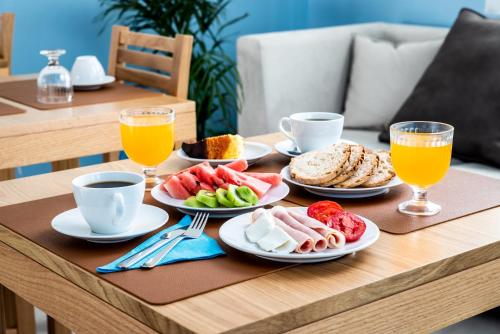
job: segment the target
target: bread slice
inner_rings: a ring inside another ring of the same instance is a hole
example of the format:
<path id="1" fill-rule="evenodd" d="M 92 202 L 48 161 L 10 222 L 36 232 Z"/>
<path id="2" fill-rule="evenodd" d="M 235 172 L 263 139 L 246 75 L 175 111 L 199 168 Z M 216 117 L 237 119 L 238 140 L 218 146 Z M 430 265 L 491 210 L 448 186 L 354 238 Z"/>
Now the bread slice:
<path id="1" fill-rule="evenodd" d="M 386 184 L 392 180 L 396 176 L 395 172 L 391 163 L 391 156 L 389 151 L 382 150 L 376 152 L 379 159 L 379 163 L 373 175 L 366 182 L 361 185 L 361 187 L 375 187 L 382 186 Z"/>
<path id="2" fill-rule="evenodd" d="M 308 152 L 292 159 L 290 163 L 290 173 L 292 178 L 299 183 L 310 185 L 319 185 L 333 179 L 342 172 L 345 165 L 349 158 L 350 152 L 350 146 L 346 144 L 336 144 L 321 150 Z"/>
<path id="3" fill-rule="evenodd" d="M 356 171 L 362 163 L 363 157 L 365 151 L 365 147 L 361 145 L 350 145 L 350 150 L 351 150 L 349 158 L 347 162 L 347 165 L 339 175 L 332 180 L 321 185 L 325 187 L 331 186 L 344 181 L 351 177 Z"/>
<path id="4" fill-rule="evenodd" d="M 334 187 L 343 188 L 353 188 L 358 186 L 368 181 L 375 171 L 378 165 L 378 158 L 377 154 L 371 153 L 364 154 L 362 163 L 352 176 L 343 182 L 334 185 Z"/>

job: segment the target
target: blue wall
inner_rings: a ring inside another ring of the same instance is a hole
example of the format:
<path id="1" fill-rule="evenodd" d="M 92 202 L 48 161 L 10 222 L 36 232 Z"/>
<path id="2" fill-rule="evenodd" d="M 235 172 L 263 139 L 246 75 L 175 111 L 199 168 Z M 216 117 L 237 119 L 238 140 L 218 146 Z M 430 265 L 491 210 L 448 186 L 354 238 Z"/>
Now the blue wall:
<path id="1" fill-rule="evenodd" d="M 470 7 L 483 12 L 484 0 L 234 0 L 228 9 L 227 19 L 246 13 L 251 15 L 232 29 L 232 42 L 226 46 L 227 52 L 234 57 L 235 53 L 235 40 L 238 35 L 276 31 L 300 29 L 363 22 L 378 21 L 445 26 L 451 25 L 460 7 Z M 0 0 L 0 12 L 11 11 L 16 14 L 14 34 L 13 65 L 13 74 L 38 72 L 47 62 L 38 52 L 43 49 L 63 48 L 67 50 L 67 54 L 60 61 L 69 69 L 76 56 L 86 54 L 95 54 L 106 67 L 109 44 L 110 26 L 93 20 L 101 11 L 98 0 Z M 50 166 L 44 164 L 18 169 L 18 176 L 25 176 L 50 171 Z M 100 162 L 95 156 L 83 160 L 82 165 Z M 103 34 L 98 33 L 104 27 Z"/>

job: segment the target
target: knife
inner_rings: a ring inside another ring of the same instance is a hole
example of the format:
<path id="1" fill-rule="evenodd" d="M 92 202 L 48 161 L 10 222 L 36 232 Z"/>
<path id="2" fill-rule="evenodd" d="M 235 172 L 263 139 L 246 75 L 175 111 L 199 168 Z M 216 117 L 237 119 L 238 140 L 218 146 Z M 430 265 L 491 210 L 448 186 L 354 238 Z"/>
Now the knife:
<path id="1" fill-rule="evenodd" d="M 127 269 L 137 263 L 157 250 L 161 248 L 167 244 L 171 241 L 184 233 L 186 229 L 178 229 L 173 231 L 164 233 L 159 240 L 155 243 L 149 246 L 135 255 L 133 255 L 119 263 L 117 266 L 122 269 Z"/>

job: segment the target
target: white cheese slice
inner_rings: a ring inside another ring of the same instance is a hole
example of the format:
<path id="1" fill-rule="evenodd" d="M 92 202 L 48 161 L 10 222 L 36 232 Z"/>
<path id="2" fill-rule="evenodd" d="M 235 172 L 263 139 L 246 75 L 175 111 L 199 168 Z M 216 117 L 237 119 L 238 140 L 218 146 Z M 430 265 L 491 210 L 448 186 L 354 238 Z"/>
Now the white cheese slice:
<path id="1" fill-rule="evenodd" d="M 291 240 L 291 238 L 284 230 L 277 226 L 275 226 L 269 233 L 259 240 L 258 239 L 257 243 L 259 247 L 266 251 L 270 251 L 274 250 L 279 247 Z"/>
<path id="2" fill-rule="evenodd" d="M 294 239 L 290 238 L 290 240 L 289 240 L 282 245 L 275 249 L 275 251 L 282 253 L 290 253 L 294 252 L 298 244 Z"/>
<path id="3" fill-rule="evenodd" d="M 252 223 L 246 228 L 245 233 L 249 241 L 256 242 L 264 237 L 272 231 L 275 226 L 275 222 L 273 216 L 267 211 L 259 215 L 256 220 Z"/>

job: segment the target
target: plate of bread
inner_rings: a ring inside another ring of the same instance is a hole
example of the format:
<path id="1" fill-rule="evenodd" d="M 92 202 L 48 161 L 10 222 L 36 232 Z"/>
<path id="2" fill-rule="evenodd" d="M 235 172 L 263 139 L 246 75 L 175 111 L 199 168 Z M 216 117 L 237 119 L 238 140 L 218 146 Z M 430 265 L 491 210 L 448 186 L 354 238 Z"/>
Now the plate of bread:
<path id="1" fill-rule="evenodd" d="M 376 196 L 387 193 L 391 188 L 402 184 L 401 180 L 397 177 L 392 166 L 390 152 L 385 150 L 374 151 L 362 145 L 354 144 L 339 143 L 320 150 L 312 151 L 293 158 L 288 166 L 282 169 L 281 174 L 284 180 L 290 183 L 301 187 L 314 194 L 326 197 L 345 198 L 360 198 Z"/>
<path id="2" fill-rule="evenodd" d="M 220 164 L 226 164 L 240 159 L 244 159 L 251 165 L 272 152 L 272 147 L 261 143 L 246 141 L 239 135 L 234 135 L 228 134 L 214 137 L 209 137 L 194 143 L 183 143 L 181 148 L 177 152 L 177 156 L 181 159 L 197 164 L 205 161 L 209 162 L 212 166 L 216 166 Z"/>

